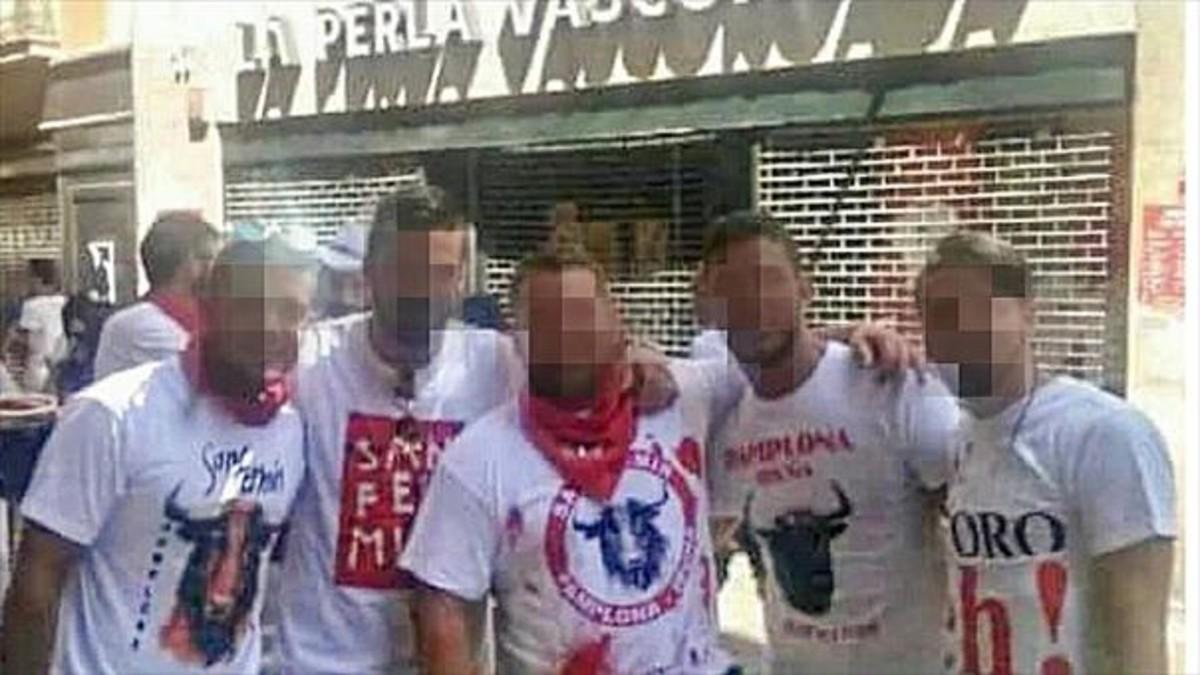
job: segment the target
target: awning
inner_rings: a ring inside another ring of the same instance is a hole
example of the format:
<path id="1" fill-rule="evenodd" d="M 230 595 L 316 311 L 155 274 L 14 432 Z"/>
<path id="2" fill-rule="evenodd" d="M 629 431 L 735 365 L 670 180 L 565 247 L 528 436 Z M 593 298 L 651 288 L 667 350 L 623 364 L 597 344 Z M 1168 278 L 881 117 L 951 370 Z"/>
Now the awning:
<path id="1" fill-rule="evenodd" d="M 286 122 L 222 125 L 225 161 L 230 164 L 257 164 L 318 157 L 413 153 L 470 148 L 487 148 L 744 129 L 766 129 L 787 125 L 823 125 L 881 121 L 933 115 L 1015 112 L 1050 108 L 1120 104 L 1128 99 L 1128 67 L 1114 58 L 1091 65 L 1079 63 L 1079 55 L 1054 68 L 1022 58 L 1014 67 L 998 67 L 979 53 L 947 70 L 933 67 L 939 56 L 908 58 L 888 70 L 858 77 L 855 63 L 827 67 L 817 76 L 793 78 L 779 73 L 703 78 L 683 85 L 693 92 L 711 82 L 710 89 L 727 93 L 710 96 L 672 96 L 668 84 L 655 94 L 630 93 L 618 104 L 590 104 L 589 97 L 608 101 L 616 96 L 586 92 L 554 97 L 567 103 L 554 110 L 517 114 L 497 104 L 489 114 L 445 115 L 445 122 L 428 110 L 407 119 L 402 110 L 389 126 L 380 123 L 388 114 L 329 115 L 327 125 L 310 119 L 290 128 Z M 1064 60 L 1048 60 L 1056 66 Z"/>

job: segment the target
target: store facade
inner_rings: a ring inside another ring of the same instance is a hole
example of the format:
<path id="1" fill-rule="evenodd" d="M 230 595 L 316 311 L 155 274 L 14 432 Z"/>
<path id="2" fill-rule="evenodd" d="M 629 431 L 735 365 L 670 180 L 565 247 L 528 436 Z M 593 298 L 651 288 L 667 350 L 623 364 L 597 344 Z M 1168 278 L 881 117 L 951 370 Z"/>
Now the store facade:
<path id="1" fill-rule="evenodd" d="M 908 282 L 932 240 L 957 227 L 978 227 L 1006 237 L 1029 255 L 1044 285 L 1036 349 L 1045 364 L 1123 390 L 1126 371 L 1131 90 L 1137 27 L 1133 2 L 1060 3 L 1040 1 L 921 0 L 904 6 L 870 0 L 642 0 L 513 2 L 287 3 L 225 20 L 200 50 L 212 56 L 208 94 L 221 136 L 224 217 L 304 224 L 327 238 L 343 223 L 366 217 L 376 196 L 423 174 L 460 192 L 478 228 L 478 287 L 503 296 L 516 261 L 566 222 L 583 231 L 593 253 L 608 265 L 632 325 L 673 352 L 683 350 L 694 330 L 690 301 L 691 277 L 706 222 L 732 208 L 762 208 L 784 219 L 808 260 L 818 292 L 811 316 L 820 324 L 877 318 L 915 329 Z"/>

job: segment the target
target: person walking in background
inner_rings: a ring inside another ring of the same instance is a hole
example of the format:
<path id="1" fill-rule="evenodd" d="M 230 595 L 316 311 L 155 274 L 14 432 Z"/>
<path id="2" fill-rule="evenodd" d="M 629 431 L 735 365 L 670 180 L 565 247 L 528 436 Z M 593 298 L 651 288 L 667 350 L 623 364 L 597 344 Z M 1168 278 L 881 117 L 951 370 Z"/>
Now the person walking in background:
<path id="1" fill-rule="evenodd" d="M 155 220 L 140 247 L 141 260 L 150 286 L 150 292 L 144 299 L 116 313 L 103 323 L 94 363 L 94 378 L 101 379 L 113 373 L 145 363 L 161 360 L 182 352 L 199 328 L 200 318 L 196 302 L 197 290 L 202 288 L 220 245 L 220 234 L 214 226 L 191 212 L 176 211 L 162 213 Z"/>
<path id="2" fill-rule="evenodd" d="M 946 507 L 952 602 L 947 673 L 980 673 L 988 663 L 995 673 L 1167 673 L 1167 622 L 1176 530 L 1173 470 L 1164 439 L 1147 417 L 1116 396 L 1069 377 L 1046 377 L 1038 373 L 1033 348 L 1035 294 L 1030 266 L 1011 245 L 982 234 L 962 231 L 940 241 L 916 283 L 929 357 L 966 410 L 968 434 L 954 457 Z"/>
<path id="3" fill-rule="evenodd" d="M 305 472 L 302 423 L 289 401 L 289 372 L 296 361 L 298 332 L 306 317 L 312 290 L 311 261 L 278 239 L 233 242 L 221 253 L 199 305 L 205 328 L 181 356 L 123 371 L 81 392 L 68 403 L 42 455 L 20 509 L 27 524 L 5 610 L 4 654 L 7 673 L 73 673 L 170 674 L 219 672 L 258 675 L 260 645 L 259 618 L 267 553 L 281 528 Z"/>
<path id="4" fill-rule="evenodd" d="M 316 320 L 332 319 L 363 311 L 367 308 L 368 296 L 363 270 L 367 236 L 367 228 L 358 224 L 349 224 L 342 227 L 334 241 L 322 247 L 319 256 L 321 265 L 318 280 L 316 297 L 313 304 L 313 315 Z"/>
<path id="5" fill-rule="evenodd" d="M 62 293 L 58 263 L 50 259 L 33 259 L 28 262 L 29 295 L 22 303 L 20 313 L 8 352 L 13 355 L 20 386 L 27 392 L 46 392 L 54 388 L 53 374 L 56 363 L 65 355 L 65 342 L 62 315 L 62 311 L 67 299 Z"/>

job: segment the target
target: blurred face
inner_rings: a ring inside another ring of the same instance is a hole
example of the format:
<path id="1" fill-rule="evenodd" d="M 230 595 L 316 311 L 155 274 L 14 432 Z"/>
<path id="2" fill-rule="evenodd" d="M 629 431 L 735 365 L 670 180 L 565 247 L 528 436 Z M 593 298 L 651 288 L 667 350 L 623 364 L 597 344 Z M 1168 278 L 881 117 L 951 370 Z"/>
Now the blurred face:
<path id="1" fill-rule="evenodd" d="M 1025 299 L 996 296 L 989 268 L 943 268 L 930 275 L 925 281 L 923 313 L 926 347 L 929 357 L 939 368 L 948 385 L 963 399 L 998 396 L 1015 383 L 1015 378 L 1024 378 L 1028 339 L 1032 325 L 1031 306 Z"/>
<path id="2" fill-rule="evenodd" d="M 308 313 L 308 305 L 313 289 L 313 278 L 308 272 L 296 267 L 245 265 L 217 269 L 210 294 L 203 300 L 210 348 L 216 350 L 218 359 L 245 383 L 258 383 L 263 380 L 283 376 L 295 366 L 298 349 L 298 333 Z"/>
<path id="3" fill-rule="evenodd" d="M 754 237 L 734 243 L 727 248 L 723 258 L 706 262 L 706 279 L 702 287 L 708 295 L 706 310 L 718 325 L 726 329 L 729 348 L 742 364 L 764 366 L 776 363 L 790 352 L 808 297 L 808 289 L 787 252 L 781 244 L 759 237 Z"/>
<path id="4" fill-rule="evenodd" d="M 426 363 L 433 352 L 431 331 L 441 330 L 457 310 L 462 295 L 465 278 L 466 231 L 445 229 L 422 232 L 399 232 L 381 242 L 385 250 L 371 252 L 366 268 L 374 316 L 373 339 L 383 358 L 393 362 Z"/>
<path id="5" fill-rule="evenodd" d="M 590 386 L 597 366 L 619 362 L 624 355 L 624 335 L 618 311 L 600 280 L 592 270 L 580 267 L 559 271 L 535 272 L 526 279 L 518 315 L 520 330 L 518 338 L 528 366 L 531 385 L 542 395 L 570 396 L 573 389 Z"/>
<path id="6" fill-rule="evenodd" d="M 367 305 L 367 292 L 365 278 L 363 272 L 340 272 L 329 269 L 324 269 L 319 283 L 324 307 L 317 309 L 323 312 L 323 318 L 333 318 L 343 316 L 364 310 Z"/>

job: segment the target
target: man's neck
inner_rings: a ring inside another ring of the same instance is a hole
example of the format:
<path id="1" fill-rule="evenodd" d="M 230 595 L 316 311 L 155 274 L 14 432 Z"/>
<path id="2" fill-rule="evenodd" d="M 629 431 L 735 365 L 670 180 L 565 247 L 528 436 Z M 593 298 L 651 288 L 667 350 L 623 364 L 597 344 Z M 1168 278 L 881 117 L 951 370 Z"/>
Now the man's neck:
<path id="1" fill-rule="evenodd" d="M 191 297 L 193 294 L 193 288 L 190 283 L 182 280 L 173 280 L 173 281 L 151 288 L 151 294 L 167 296 L 182 297 Z"/>
<path id="2" fill-rule="evenodd" d="M 796 329 L 793 346 L 776 363 L 759 366 L 749 376 L 756 394 L 763 399 L 777 399 L 793 392 L 801 387 L 813 373 L 823 353 L 823 345 L 813 334 L 804 327 Z"/>
<path id="3" fill-rule="evenodd" d="M 565 368 L 555 368 L 536 373 L 530 372 L 529 387 L 532 394 L 539 398 L 553 401 L 561 405 L 567 405 L 577 409 L 581 412 L 590 408 L 598 394 L 598 376 L 594 370 L 580 367 L 569 367 Z"/>
<path id="4" fill-rule="evenodd" d="M 992 396 L 982 397 L 977 397 L 965 400 L 965 404 L 977 419 L 988 419 L 1001 414 L 1013 405 L 1030 394 L 1036 386 L 1036 369 L 1033 364 L 1032 357 L 1027 357 L 1022 365 L 1012 367 L 1007 376 L 1001 378 Z"/>
<path id="5" fill-rule="evenodd" d="M 431 361 L 437 350 L 437 344 L 434 336 L 430 335 L 430 347 L 427 354 L 418 354 L 406 348 L 396 340 L 390 340 L 382 334 L 383 329 L 373 317 L 368 324 L 368 338 L 371 348 L 378 360 L 396 372 L 401 382 L 412 382 L 412 377 L 416 371 L 427 366 Z"/>

